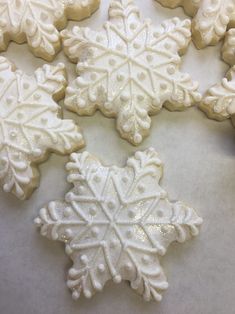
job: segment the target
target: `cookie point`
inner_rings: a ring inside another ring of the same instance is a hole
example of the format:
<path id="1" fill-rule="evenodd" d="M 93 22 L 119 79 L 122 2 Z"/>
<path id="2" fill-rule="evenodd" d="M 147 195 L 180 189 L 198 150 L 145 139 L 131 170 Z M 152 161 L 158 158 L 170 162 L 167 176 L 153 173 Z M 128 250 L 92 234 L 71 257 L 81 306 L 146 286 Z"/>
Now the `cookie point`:
<path id="1" fill-rule="evenodd" d="M 102 290 L 102 286 L 100 282 L 96 281 L 95 283 L 94 281 L 94 287 L 97 291 L 101 291 Z"/>
<path id="2" fill-rule="evenodd" d="M 42 154 L 42 150 L 40 149 L 36 149 L 32 152 L 34 157 L 40 157 Z"/>
<path id="3" fill-rule="evenodd" d="M 10 191 L 9 185 L 8 184 L 4 184 L 3 188 L 4 192 L 9 193 Z"/>
<path id="4" fill-rule="evenodd" d="M 80 29 L 80 27 L 78 26 L 74 26 L 72 30 L 73 32 L 78 33 Z"/>
<path id="5" fill-rule="evenodd" d="M 166 253 L 166 249 L 163 247 L 158 247 L 158 253 L 159 255 L 164 256 Z"/>
<path id="6" fill-rule="evenodd" d="M 161 302 L 162 300 L 162 295 L 158 294 L 157 298 L 156 296 L 156 301 Z"/>
<path id="7" fill-rule="evenodd" d="M 141 134 L 137 133 L 138 134 L 135 134 L 133 139 L 135 144 L 140 144 L 142 142 L 142 138 L 143 139 Z"/>
<path id="8" fill-rule="evenodd" d="M 64 63 L 61 62 L 57 64 L 58 67 L 62 69 L 65 69 L 65 67 Z"/>
<path id="9" fill-rule="evenodd" d="M 116 284 L 121 283 L 122 279 L 120 275 L 117 275 L 113 277 L 113 278 L 114 283 L 118 283 Z"/>
<path id="10" fill-rule="evenodd" d="M 74 252 L 73 251 L 70 245 L 67 244 L 65 248 L 65 251 L 67 255 L 70 255 Z"/>
<path id="11" fill-rule="evenodd" d="M 92 297 L 92 294 L 90 290 L 84 290 L 83 292 L 85 297 L 89 299 Z"/>
<path id="12" fill-rule="evenodd" d="M 161 289 L 165 290 L 168 289 L 169 285 L 169 283 L 168 282 L 164 282 L 163 284 L 162 282 Z"/>
<path id="13" fill-rule="evenodd" d="M 80 295 L 80 293 L 76 290 L 74 291 L 73 291 L 72 295 L 72 299 L 76 301 L 77 300 L 79 299 Z"/>
<path id="14" fill-rule="evenodd" d="M 73 278 L 74 277 L 77 275 L 77 270 L 74 268 L 70 268 L 68 273 L 69 277 Z M 69 286 L 69 281 L 67 283 Z"/>

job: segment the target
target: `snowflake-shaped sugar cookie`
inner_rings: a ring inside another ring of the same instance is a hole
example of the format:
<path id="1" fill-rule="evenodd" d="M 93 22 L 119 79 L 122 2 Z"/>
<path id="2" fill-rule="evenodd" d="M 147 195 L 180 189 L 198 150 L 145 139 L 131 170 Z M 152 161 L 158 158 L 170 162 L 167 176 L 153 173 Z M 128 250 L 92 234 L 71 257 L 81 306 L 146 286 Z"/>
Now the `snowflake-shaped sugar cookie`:
<path id="1" fill-rule="evenodd" d="M 53 59 L 53 58 L 60 48 L 60 37 L 57 29 L 61 29 L 65 27 L 67 19 L 71 19 L 80 20 L 88 16 L 98 8 L 99 0 L 0 0 L 0 51 L 6 49 L 10 40 L 12 40 L 18 43 L 28 42 L 30 48 L 35 55 L 43 58 L 49 61 Z"/>
<path id="2" fill-rule="evenodd" d="M 174 241 L 183 242 L 189 239 L 189 237 L 198 235 L 200 225 L 202 220 L 193 209 L 180 202 L 171 203 L 167 197 L 167 193 L 160 187 L 159 182 L 162 175 L 162 164 L 153 148 L 142 152 L 137 152 L 133 157 L 128 159 L 126 168 L 119 168 L 114 166 L 108 167 L 104 166 L 94 157 L 87 152 L 71 155 L 71 161 L 67 164 L 68 176 L 68 181 L 73 183 L 74 187 L 66 196 L 64 201 L 58 201 L 50 202 L 48 206 L 41 209 L 40 214 L 34 221 L 40 228 L 42 235 L 54 240 L 63 241 L 66 245 L 66 252 L 73 261 L 73 267 L 69 270 L 67 285 L 72 291 L 73 298 L 77 300 L 82 292 L 88 298 L 102 289 L 108 280 L 112 280 L 116 283 L 126 280 L 130 281 L 131 287 L 144 297 L 147 301 L 153 299 L 160 301 L 162 297 L 160 292 L 168 287 L 166 277 L 160 264 L 159 257 L 165 254 L 169 245 Z"/>
<path id="3" fill-rule="evenodd" d="M 156 0 L 160 3 L 165 6 L 173 8 L 179 6 L 183 6 L 186 12 L 187 13 L 192 16 L 195 16 L 193 22 L 192 26 L 193 30 L 193 37 L 194 41 L 198 48 L 203 48 L 209 45 L 213 45 L 217 44 L 220 39 L 224 36 L 228 28 L 235 25 L 235 0 Z"/>
<path id="4" fill-rule="evenodd" d="M 54 100 L 59 100 L 63 96 L 66 84 L 64 64 L 60 64 L 53 66 L 46 65 L 36 70 L 34 76 L 28 76 L 15 68 L 7 59 L 0 57 L 0 181 L 5 192 L 11 192 L 21 199 L 27 198 L 38 183 L 38 179 L 39 175 L 35 164 L 42 161 L 47 157 L 49 150 L 65 154 L 73 151 L 83 145 L 83 140 L 78 128 L 72 120 L 63 120 L 59 118 L 59 107 Z"/>
<path id="5" fill-rule="evenodd" d="M 231 118 L 235 127 L 235 65 L 229 71 L 225 77 L 220 84 L 217 84 L 209 89 L 207 92 L 200 105 L 200 108 L 207 114 L 209 118 L 215 119 L 221 121 L 226 119 Z"/>
<path id="6" fill-rule="evenodd" d="M 109 11 L 110 21 L 105 24 L 103 31 L 97 32 L 84 28 L 74 27 L 72 31 L 64 30 L 62 34 L 65 51 L 72 61 L 79 61 L 77 67 L 78 77 L 67 90 L 65 104 L 67 108 L 81 115 L 91 115 L 98 109 L 108 117 L 117 117 L 117 128 L 123 138 L 136 145 L 141 143 L 144 137 L 148 135 L 151 123 L 150 115 L 159 112 L 164 104 L 169 110 L 182 110 L 190 106 L 196 101 L 200 101 L 200 95 L 197 91 L 198 84 L 192 81 L 189 75 L 179 72 L 180 59 L 179 54 L 185 52 L 191 37 L 189 20 L 181 21 L 177 18 L 165 21 L 159 27 L 154 27 L 149 20 L 141 21 L 139 12 L 132 0 L 115 0 L 111 2 Z"/>

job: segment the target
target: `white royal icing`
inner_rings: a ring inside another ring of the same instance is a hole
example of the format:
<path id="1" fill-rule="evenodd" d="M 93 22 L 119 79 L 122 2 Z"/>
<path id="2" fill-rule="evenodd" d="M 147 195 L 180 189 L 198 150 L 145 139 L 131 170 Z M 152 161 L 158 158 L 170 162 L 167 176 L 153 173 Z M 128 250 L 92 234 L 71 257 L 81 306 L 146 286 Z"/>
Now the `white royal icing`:
<path id="1" fill-rule="evenodd" d="M 69 270 L 67 285 L 72 291 L 73 298 L 77 300 L 82 292 L 88 299 L 98 291 L 102 290 L 107 281 L 112 280 L 116 283 L 126 280 L 130 281 L 132 288 L 142 295 L 144 299 L 148 301 L 152 299 L 160 301 L 162 297 L 160 293 L 168 287 L 166 277 L 160 264 L 159 257 L 165 254 L 169 245 L 174 241 L 183 242 L 194 236 L 198 235 L 202 220 L 193 209 L 180 202 L 171 203 L 168 199 L 167 194 L 159 185 L 159 181 L 162 175 L 162 163 L 154 149 L 149 149 L 143 152 L 138 152 L 128 160 L 125 168 L 103 166 L 98 160 L 87 152 L 71 155 L 71 161 L 67 164 L 68 182 L 73 183 L 74 187 L 66 196 L 64 201 L 54 201 L 49 203 L 47 207 L 41 209 L 39 215 L 35 220 L 36 225 L 40 227 L 41 234 L 53 240 L 63 241 L 66 245 L 66 252 L 73 262 L 73 267 Z"/>
<path id="2" fill-rule="evenodd" d="M 157 27 L 153 26 L 150 20 L 141 21 L 138 9 L 132 0 L 113 0 L 110 6 L 109 13 L 110 21 L 104 24 L 103 31 L 96 32 L 86 28 L 75 27 L 70 31 L 66 30 L 62 32 L 64 48 L 66 53 L 72 61 L 78 62 L 77 69 L 78 77 L 67 89 L 65 104 L 67 108 L 81 115 L 92 115 L 97 108 L 109 117 L 117 117 L 117 128 L 123 138 L 136 145 L 141 143 L 144 137 L 148 135 L 151 124 L 150 115 L 159 112 L 163 105 L 171 110 L 181 110 L 190 106 L 196 101 L 200 101 L 200 95 L 197 91 L 198 84 L 192 81 L 189 75 L 179 72 L 181 60 L 179 53 L 184 53 L 189 44 L 191 38 L 190 25 L 190 20 L 181 21 L 177 18 L 167 20 Z"/>
<path id="3" fill-rule="evenodd" d="M 34 76 L 28 76 L 19 70 L 15 70 L 13 66 L 6 58 L 0 57 L 0 181 L 5 192 L 11 192 L 21 199 L 28 197 L 32 191 L 37 186 L 39 175 L 35 163 L 42 161 L 47 157 L 49 150 L 62 153 L 69 153 L 82 146 L 83 142 L 82 136 L 78 128 L 72 120 L 63 120 L 59 118 L 60 107 L 55 102 L 53 98 L 59 100 L 63 95 L 66 84 L 64 64 L 59 64 L 56 66 L 45 65 L 34 72 Z"/>
<path id="4" fill-rule="evenodd" d="M 99 6 L 99 0 L 0 0 L 0 50 L 5 50 L 7 47 L 10 40 L 20 43 L 27 41 L 30 47 L 36 55 L 46 59 L 51 60 L 58 51 L 60 47 L 60 37 L 57 28 L 61 29 L 65 27 L 67 19 L 74 19 L 79 20 L 88 16 Z"/>
<path id="5" fill-rule="evenodd" d="M 206 46 L 215 44 L 225 35 L 227 28 L 235 25 L 235 0 L 169 0 L 156 0 L 160 3 L 166 6 L 171 7 L 183 6 L 188 14 L 195 16 L 192 27 L 193 29 L 193 37 L 196 44 L 198 48 L 202 48 Z"/>

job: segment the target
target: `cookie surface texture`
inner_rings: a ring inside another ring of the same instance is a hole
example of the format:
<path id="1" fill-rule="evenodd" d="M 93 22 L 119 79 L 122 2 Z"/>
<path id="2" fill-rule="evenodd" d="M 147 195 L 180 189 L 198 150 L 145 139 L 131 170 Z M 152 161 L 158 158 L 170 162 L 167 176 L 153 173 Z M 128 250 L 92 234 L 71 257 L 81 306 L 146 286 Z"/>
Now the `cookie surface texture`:
<path id="1" fill-rule="evenodd" d="M 165 6 L 172 8 L 179 6 L 183 6 L 186 12 L 187 13 L 192 16 L 195 16 L 193 20 L 192 26 L 193 32 L 193 39 L 195 43 L 198 48 L 203 48 L 209 45 L 213 45 L 217 44 L 220 39 L 223 38 L 227 30 L 231 27 L 235 27 L 235 0 L 156 0 Z"/>
<path id="2" fill-rule="evenodd" d="M 58 30 L 64 28 L 68 19 L 80 20 L 92 14 L 99 6 L 99 0 L 19 0 L 0 0 L 0 51 L 6 50 L 10 40 L 20 43 L 27 42 L 30 48 L 35 55 L 43 58 L 48 61 L 52 60 L 61 47 L 60 38 Z"/>
<path id="3" fill-rule="evenodd" d="M 98 108 L 106 117 L 117 117 L 117 128 L 121 136 L 136 146 L 148 135 L 151 125 L 150 115 L 154 114 L 160 111 L 163 105 L 170 110 L 183 110 L 200 100 L 200 95 L 197 91 L 198 83 L 192 81 L 188 74 L 181 73 L 179 69 L 181 61 L 179 54 L 185 53 L 191 39 L 190 24 L 189 20 L 182 21 L 177 18 L 167 20 L 157 27 L 153 26 L 150 20 L 141 21 L 138 9 L 131 0 L 113 0 L 110 5 L 109 13 L 110 21 L 104 24 L 102 32 L 95 32 L 88 28 L 74 27 L 71 31 L 63 30 L 62 35 L 65 52 L 73 62 L 78 62 L 77 67 L 78 78 L 67 88 L 65 104 L 68 109 L 76 112 L 81 115 L 92 115 Z"/>
<path id="4" fill-rule="evenodd" d="M 126 280 L 130 281 L 131 287 L 147 301 L 153 299 L 159 302 L 162 297 L 161 292 L 168 287 L 167 279 L 160 264 L 159 257 L 165 254 L 169 245 L 175 241 L 181 243 L 198 234 L 202 220 L 193 209 L 181 202 L 170 202 L 165 191 L 160 187 L 159 182 L 162 175 L 162 164 L 156 152 L 151 148 L 143 152 L 138 152 L 132 157 L 128 159 L 126 167 L 122 168 L 114 166 L 108 167 L 104 166 L 94 157 L 86 152 L 79 154 L 72 154 L 70 161 L 67 165 L 68 179 L 75 187 L 67 194 L 64 201 L 58 201 L 50 202 L 47 207 L 41 209 L 39 216 L 35 219 L 35 223 L 40 229 L 42 235 L 50 239 L 64 242 L 66 246 L 66 252 L 73 262 L 73 267 L 69 270 L 67 285 L 71 289 L 73 298 L 78 299 L 82 293 L 89 298 L 98 291 L 102 290 L 107 281 L 112 280 L 116 283 Z"/>
<path id="5" fill-rule="evenodd" d="M 0 57 L 0 165 L 0 182 L 5 192 L 11 192 L 20 199 L 24 199 L 28 197 L 37 186 L 39 181 L 39 174 L 36 167 L 36 164 L 46 159 L 50 150 L 63 154 L 69 153 L 83 146 L 83 141 L 82 136 L 78 128 L 72 120 L 63 120 L 59 118 L 60 108 L 54 100 L 59 100 L 63 97 L 66 84 L 65 71 L 63 63 L 56 66 L 46 65 L 36 70 L 33 76 L 28 76 L 19 70 L 15 70 L 14 66 L 5 58 Z"/>

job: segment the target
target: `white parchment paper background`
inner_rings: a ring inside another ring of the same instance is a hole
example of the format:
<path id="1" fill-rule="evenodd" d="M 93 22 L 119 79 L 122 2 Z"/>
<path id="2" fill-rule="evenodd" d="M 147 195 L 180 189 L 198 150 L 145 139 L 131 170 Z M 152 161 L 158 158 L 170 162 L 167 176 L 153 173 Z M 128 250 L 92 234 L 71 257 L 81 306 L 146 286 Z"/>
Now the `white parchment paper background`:
<path id="1" fill-rule="evenodd" d="M 77 302 L 73 301 L 65 283 L 67 271 L 71 264 L 61 243 L 50 241 L 40 236 L 33 224 L 33 220 L 40 208 L 51 200 L 63 198 L 64 194 L 70 187 L 66 180 L 66 173 L 64 167 L 67 157 L 52 155 L 47 162 L 40 166 L 41 176 L 41 184 L 29 201 L 19 202 L 13 197 L 0 191 L 0 314 L 7 314 L 135 314 L 233 314 L 235 307 L 235 193 L 235 131 L 229 121 L 221 123 L 207 119 L 205 115 L 196 108 L 180 113 L 172 113 L 164 110 L 152 119 L 152 129 L 151 134 L 138 149 L 144 149 L 152 145 L 158 152 L 165 164 L 163 186 L 169 193 L 171 199 L 183 200 L 194 207 L 205 220 L 199 237 L 182 245 L 178 244 L 172 245 L 162 262 L 168 277 L 170 287 L 164 294 L 163 301 L 159 304 L 154 302 L 146 303 L 124 282 L 119 285 L 109 282 L 102 293 L 98 293 L 90 300 L 82 298 Z M 87 145 L 86 149 L 95 154 L 107 164 L 124 165 L 127 157 L 137 149 L 120 138 L 115 129 L 115 120 L 104 118 L 100 113 L 88 118 L 65 112 L 64 116 L 72 118 L 82 126 Z M 203 93 L 208 87 L 220 80 L 229 67 L 220 60 L 220 46 L 208 48 L 198 52 L 192 44 L 183 61 L 183 69 L 191 74 L 193 78 L 200 81 L 200 89 Z M 43 65 L 43 60 L 33 57 L 25 45 L 11 44 L 7 52 L 2 54 L 15 62 L 18 67 L 30 74 L 39 66 Z M 173 10 L 165 9 L 151 0 L 135 0 L 142 12 L 143 17 L 150 17 L 156 24 L 167 18 L 178 16 L 182 18 L 187 17 L 181 9 Z M 103 0 L 101 7 L 91 18 L 78 24 L 97 29 L 107 19 L 108 0 Z M 53 63 L 61 61 L 65 62 L 71 81 L 75 76 L 75 65 L 69 62 L 61 52 Z"/>

